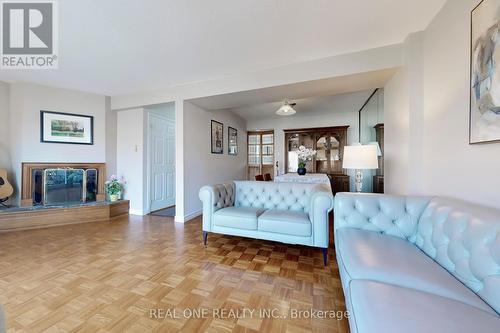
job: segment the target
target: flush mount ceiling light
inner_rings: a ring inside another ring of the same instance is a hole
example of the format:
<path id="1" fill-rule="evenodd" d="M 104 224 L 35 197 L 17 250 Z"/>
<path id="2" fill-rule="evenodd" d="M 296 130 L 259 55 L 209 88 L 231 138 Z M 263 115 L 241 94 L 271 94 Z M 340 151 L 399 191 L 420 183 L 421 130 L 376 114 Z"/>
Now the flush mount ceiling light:
<path id="1" fill-rule="evenodd" d="M 296 103 L 291 103 L 287 100 L 285 100 L 284 103 L 276 112 L 277 115 L 284 116 L 292 115 L 296 113 L 296 110 L 292 107 L 296 105 Z"/>

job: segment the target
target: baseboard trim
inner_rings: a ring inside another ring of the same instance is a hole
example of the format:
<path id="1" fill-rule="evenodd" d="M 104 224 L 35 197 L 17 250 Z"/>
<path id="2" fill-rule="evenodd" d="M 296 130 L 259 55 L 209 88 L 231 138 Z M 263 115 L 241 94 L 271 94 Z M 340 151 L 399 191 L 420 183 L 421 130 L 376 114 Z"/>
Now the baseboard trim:
<path id="1" fill-rule="evenodd" d="M 176 214 L 174 220 L 175 222 L 180 223 L 186 223 L 195 218 L 201 215 L 202 215 L 202 210 L 198 210 L 191 213 L 187 214 L 183 216 L 179 215 Z"/>
<path id="2" fill-rule="evenodd" d="M 147 212 L 145 212 L 142 210 L 133 209 L 129 209 L 129 214 L 131 215 L 135 215 L 142 216 L 147 215 Z"/>

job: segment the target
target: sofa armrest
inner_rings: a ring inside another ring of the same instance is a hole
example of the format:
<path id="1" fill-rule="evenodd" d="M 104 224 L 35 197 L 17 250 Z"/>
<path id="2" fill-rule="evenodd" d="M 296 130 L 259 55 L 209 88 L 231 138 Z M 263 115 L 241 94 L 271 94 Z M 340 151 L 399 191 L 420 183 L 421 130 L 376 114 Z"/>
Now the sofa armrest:
<path id="1" fill-rule="evenodd" d="M 235 184 L 231 182 L 221 184 L 204 186 L 200 189 L 199 193 L 199 197 L 203 204 L 203 231 L 212 231 L 212 218 L 214 213 L 219 209 L 227 207 L 234 206 L 235 192 Z"/>
<path id="2" fill-rule="evenodd" d="M 327 248 L 329 244 L 329 213 L 333 208 L 333 196 L 330 190 L 324 189 L 319 185 L 311 197 L 309 212 L 309 217 L 312 223 L 312 228 L 313 246 L 324 248 Z"/>
<path id="3" fill-rule="evenodd" d="M 338 229 L 347 227 L 378 232 L 413 241 L 419 219 L 430 200 L 430 197 L 404 196 L 379 194 L 357 193 L 339 193 L 335 196 L 334 215 L 334 232 L 336 233 Z"/>

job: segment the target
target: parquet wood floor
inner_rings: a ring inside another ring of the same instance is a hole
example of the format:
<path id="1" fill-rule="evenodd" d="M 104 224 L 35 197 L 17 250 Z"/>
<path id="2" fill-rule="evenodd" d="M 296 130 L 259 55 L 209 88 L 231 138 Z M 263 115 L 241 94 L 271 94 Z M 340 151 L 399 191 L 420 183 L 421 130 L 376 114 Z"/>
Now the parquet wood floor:
<path id="1" fill-rule="evenodd" d="M 288 317 L 292 310 L 322 309 L 344 311 L 345 307 L 336 262 L 331 255 L 328 267 L 323 267 L 321 251 L 301 246 L 290 246 L 278 243 L 228 236 L 210 234 L 207 248 L 203 246 L 201 234 L 201 217 L 184 225 L 175 223 L 168 217 L 147 216 L 122 218 L 111 222 L 98 222 L 0 234 L 0 301 L 6 312 L 8 332 L 274 332 L 348 332 L 347 319 L 267 318 L 264 313 L 233 317 L 221 312 L 270 309 Z M 198 318 L 183 311 L 191 309 L 222 309 L 218 316 L 210 311 L 207 318 Z"/>

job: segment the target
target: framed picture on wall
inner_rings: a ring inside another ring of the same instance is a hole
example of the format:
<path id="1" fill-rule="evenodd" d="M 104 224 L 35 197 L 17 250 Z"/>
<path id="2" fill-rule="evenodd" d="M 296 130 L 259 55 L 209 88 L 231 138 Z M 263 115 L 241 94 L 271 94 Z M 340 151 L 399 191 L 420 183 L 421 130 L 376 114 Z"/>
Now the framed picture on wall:
<path id="1" fill-rule="evenodd" d="M 228 127 L 228 154 L 231 155 L 237 155 L 238 153 L 238 148 L 237 131 L 236 129 L 229 126 Z"/>
<path id="2" fill-rule="evenodd" d="M 500 39 L 497 37 L 500 33 L 500 19 L 498 15 L 500 11 L 500 0 L 483 0 L 472 10 L 471 17 L 471 31 L 470 88 L 469 143 L 472 144 L 496 141 L 500 141 L 500 63 L 499 59 L 500 49 Z"/>
<path id="3" fill-rule="evenodd" d="M 93 117 L 91 116 L 48 111 L 40 111 L 40 141 L 44 143 L 54 143 L 77 144 L 93 145 Z"/>
<path id="4" fill-rule="evenodd" d="M 211 153 L 216 154 L 223 154 L 223 124 L 217 121 L 213 120 L 211 120 Z"/>

